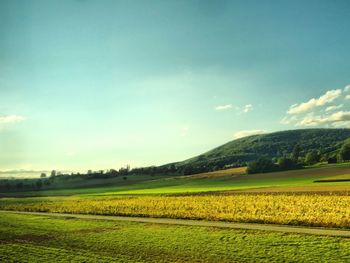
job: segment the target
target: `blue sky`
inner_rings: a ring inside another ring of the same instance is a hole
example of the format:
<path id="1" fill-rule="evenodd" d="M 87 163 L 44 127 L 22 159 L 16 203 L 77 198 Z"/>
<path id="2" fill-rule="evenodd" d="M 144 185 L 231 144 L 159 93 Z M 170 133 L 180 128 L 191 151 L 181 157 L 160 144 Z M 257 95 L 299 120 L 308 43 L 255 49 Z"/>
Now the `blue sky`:
<path id="1" fill-rule="evenodd" d="M 155 165 L 182 160 L 201 153 L 235 138 L 249 134 L 307 127 L 349 127 L 350 114 L 349 110 L 350 88 L 346 88 L 350 83 L 349 51 L 350 1 L 198 1 L 106 1 L 0 0 L 0 170 L 23 169 L 48 169 L 77 170 L 117 168 L 128 163 L 132 166 Z"/>

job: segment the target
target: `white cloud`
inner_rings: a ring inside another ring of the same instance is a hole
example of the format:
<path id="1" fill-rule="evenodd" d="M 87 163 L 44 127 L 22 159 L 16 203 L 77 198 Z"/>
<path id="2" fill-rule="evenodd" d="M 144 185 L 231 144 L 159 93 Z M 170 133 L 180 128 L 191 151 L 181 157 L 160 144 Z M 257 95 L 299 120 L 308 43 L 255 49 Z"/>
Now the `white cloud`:
<path id="1" fill-rule="evenodd" d="M 296 121 L 297 121 L 297 117 L 295 116 L 290 116 L 292 117 L 288 116 L 285 116 L 280 122 L 280 123 L 285 125 L 290 124 Z"/>
<path id="2" fill-rule="evenodd" d="M 298 124 L 297 122 L 297 126 L 314 126 L 326 124 L 337 125 L 336 123 L 338 123 L 350 121 L 350 111 L 340 111 L 323 117 L 321 116 L 307 116 L 302 119 Z"/>
<path id="3" fill-rule="evenodd" d="M 314 108 L 322 106 L 333 101 L 341 95 L 342 91 L 341 89 L 335 89 L 337 90 L 332 90 L 328 91 L 323 95 L 318 98 L 313 98 L 306 102 L 301 103 L 292 105 L 287 112 L 289 114 L 299 114 L 310 110 Z"/>
<path id="4" fill-rule="evenodd" d="M 338 112 L 337 112 L 333 114 L 326 119 L 327 122 L 337 122 L 346 121 L 350 121 L 350 111 L 340 111 Z"/>
<path id="5" fill-rule="evenodd" d="M 215 107 L 214 109 L 218 111 L 222 111 L 227 110 L 232 108 L 232 105 L 230 104 L 226 104 L 228 105 L 220 105 Z"/>
<path id="6" fill-rule="evenodd" d="M 13 115 L 9 115 L 7 116 L 0 116 L 0 124 L 8 124 L 20 122 L 24 120 L 25 118 L 23 116 Z"/>
<path id="7" fill-rule="evenodd" d="M 295 125 L 297 126 L 316 126 L 322 124 L 322 117 L 320 116 L 307 116 L 305 117 L 300 121 Z"/>
<path id="8" fill-rule="evenodd" d="M 346 95 L 345 98 L 346 100 L 350 100 L 350 95 Z"/>
<path id="9" fill-rule="evenodd" d="M 261 134 L 266 132 L 265 130 L 261 130 L 257 129 L 258 130 L 243 130 L 235 133 L 234 135 L 234 139 L 237 139 L 253 135 Z"/>
<path id="10" fill-rule="evenodd" d="M 243 112 L 246 113 L 252 110 L 253 110 L 253 105 L 252 104 L 248 104 L 244 106 Z"/>
<path id="11" fill-rule="evenodd" d="M 342 122 L 338 122 L 332 123 L 332 126 L 335 128 L 350 128 L 350 121 L 344 121 Z"/>
<path id="12" fill-rule="evenodd" d="M 253 105 L 251 104 L 246 104 L 246 105 L 241 107 L 237 106 L 233 107 L 232 104 L 228 104 L 224 105 L 219 105 L 213 108 L 217 111 L 224 111 L 229 110 L 234 108 L 238 113 L 238 114 L 245 113 L 246 113 L 253 110 Z"/>
<path id="13" fill-rule="evenodd" d="M 341 108 L 345 105 L 341 104 L 340 105 L 336 105 L 330 106 L 325 109 L 326 112 L 336 110 Z"/>
<path id="14" fill-rule="evenodd" d="M 344 88 L 344 92 L 346 92 L 350 91 L 350 85 L 348 85 Z"/>

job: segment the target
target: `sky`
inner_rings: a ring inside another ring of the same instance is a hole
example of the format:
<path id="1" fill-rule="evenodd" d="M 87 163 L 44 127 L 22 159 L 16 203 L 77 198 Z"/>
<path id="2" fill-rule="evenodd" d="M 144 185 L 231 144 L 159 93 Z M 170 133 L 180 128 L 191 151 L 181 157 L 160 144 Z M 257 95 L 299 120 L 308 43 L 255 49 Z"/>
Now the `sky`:
<path id="1" fill-rule="evenodd" d="M 175 0 L 146 1 L 90 0 L 0 0 L 0 170 L 61 170 L 80 171 L 116 168 L 129 164 L 133 167 L 163 164 L 190 158 L 239 137 L 282 130 L 321 127 L 350 127 L 350 33 L 350 1 L 296 0 L 237 1 Z"/>

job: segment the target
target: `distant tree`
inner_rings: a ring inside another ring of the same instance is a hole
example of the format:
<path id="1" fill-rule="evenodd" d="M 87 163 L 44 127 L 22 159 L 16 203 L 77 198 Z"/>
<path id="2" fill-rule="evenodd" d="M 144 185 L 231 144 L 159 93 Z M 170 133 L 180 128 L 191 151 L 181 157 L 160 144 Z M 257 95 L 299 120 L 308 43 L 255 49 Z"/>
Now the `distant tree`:
<path id="1" fill-rule="evenodd" d="M 23 182 L 20 182 L 16 184 L 16 188 L 19 190 L 23 189 Z"/>
<path id="2" fill-rule="evenodd" d="M 39 179 L 36 183 L 36 185 L 37 189 L 41 189 L 43 185 L 42 181 L 40 180 Z"/>
<path id="3" fill-rule="evenodd" d="M 116 177 L 118 175 L 118 171 L 117 171 L 114 169 L 110 169 L 110 171 L 109 172 L 112 177 Z"/>
<path id="4" fill-rule="evenodd" d="M 151 169 L 151 173 L 149 174 L 153 175 L 157 174 L 158 171 L 156 166 L 152 166 Z"/>
<path id="5" fill-rule="evenodd" d="M 337 163 L 337 157 L 336 156 L 333 156 L 329 157 L 327 161 L 329 165 L 330 164 Z"/>
<path id="6" fill-rule="evenodd" d="M 51 183 L 50 180 L 45 180 L 44 183 L 44 185 L 48 186 L 52 184 Z"/>
<path id="7" fill-rule="evenodd" d="M 5 188 L 6 190 L 10 190 L 11 189 L 11 185 L 7 182 L 5 184 Z"/>
<path id="8" fill-rule="evenodd" d="M 329 159 L 327 154 L 323 154 L 321 155 L 320 156 L 320 162 L 328 162 L 328 158 Z"/>
<path id="9" fill-rule="evenodd" d="M 175 173 L 176 172 L 176 168 L 175 164 L 171 164 L 169 168 L 169 172 L 171 173 Z"/>
<path id="10" fill-rule="evenodd" d="M 54 177 L 56 176 L 56 172 L 57 171 L 53 170 L 51 171 L 51 175 L 49 176 Z"/>
<path id="11" fill-rule="evenodd" d="M 118 172 L 119 172 L 120 175 L 128 175 L 128 174 L 130 170 L 130 166 L 128 165 L 127 164 L 126 168 L 122 167 L 120 168 Z"/>
<path id="12" fill-rule="evenodd" d="M 47 174 L 46 176 L 46 173 L 41 173 L 40 178 L 46 178 Z"/>
<path id="13" fill-rule="evenodd" d="M 305 158 L 305 162 L 310 165 L 314 164 L 318 162 L 319 162 L 319 156 L 316 151 L 312 151 L 308 153 L 307 154 Z"/>
<path id="14" fill-rule="evenodd" d="M 295 163 L 294 159 L 286 158 L 287 157 L 283 157 L 278 160 L 278 163 L 280 170 L 286 170 L 295 169 L 297 166 L 296 161 Z"/>
<path id="15" fill-rule="evenodd" d="M 340 157 L 343 161 L 347 161 L 350 160 L 350 145 L 349 143 L 345 143 L 341 148 L 339 153 Z"/>
<path id="16" fill-rule="evenodd" d="M 275 157 L 274 157 L 271 159 L 273 163 L 278 163 L 279 158 Z"/>
<path id="17" fill-rule="evenodd" d="M 263 173 L 270 172 L 278 170 L 278 166 L 270 160 L 269 159 L 261 158 L 259 160 L 253 161 L 248 164 L 247 171 L 249 174 L 258 173 Z"/>
<path id="18" fill-rule="evenodd" d="M 291 156 L 293 161 L 296 163 L 298 162 L 300 156 L 301 148 L 299 144 L 296 144 L 294 147 L 292 154 L 292 156 Z"/>
<path id="19" fill-rule="evenodd" d="M 194 173 L 194 170 L 192 166 L 190 165 L 186 165 L 183 169 L 183 174 L 186 175 L 190 175 Z"/>

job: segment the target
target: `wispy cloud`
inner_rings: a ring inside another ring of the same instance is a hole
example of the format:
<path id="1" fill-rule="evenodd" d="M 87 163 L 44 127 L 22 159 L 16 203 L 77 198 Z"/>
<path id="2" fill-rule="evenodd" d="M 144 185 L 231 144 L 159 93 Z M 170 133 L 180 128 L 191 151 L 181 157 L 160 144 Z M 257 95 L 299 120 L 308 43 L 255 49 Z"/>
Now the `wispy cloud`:
<path id="1" fill-rule="evenodd" d="M 218 111 L 222 111 L 227 110 L 232 108 L 232 105 L 230 104 L 226 104 L 228 105 L 219 105 L 214 108 L 214 109 Z"/>
<path id="2" fill-rule="evenodd" d="M 345 105 L 341 104 L 339 105 L 335 105 L 327 107 L 325 110 L 327 112 L 339 109 L 343 107 Z"/>
<path id="3" fill-rule="evenodd" d="M 279 122 L 282 124 L 293 124 L 296 126 L 340 126 L 344 125 L 344 122 L 348 122 L 348 105 L 347 103 L 341 104 L 337 103 L 336 99 L 340 97 L 347 100 L 350 100 L 350 96 L 345 93 L 350 91 L 350 85 L 348 85 L 341 89 L 336 89 L 330 90 L 325 93 L 318 98 L 313 98 L 306 102 L 301 103 L 290 106 L 286 116 Z M 344 108 L 344 110 L 340 111 L 339 110 Z"/>
<path id="4" fill-rule="evenodd" d="M 332 90 L 328 91 L 323 95 L 318 98 L 313 98 L 306 102 L 301 103 L 292 105 L 287 112 L 289 114 L 298 114 L 306 112 L 317 107 L 323 106 L 324 105 L 333 101 L 341 95 L 342 91 L 341 89 L 335 89 L 337 90 Z"/>
<path id="5" fill-rule="evenodd" d="M 248 104 L 244 106 L 243 111 L 245 113 L 249 112 L 249 111 L 253 110 L 253 105 L 252 104 Z"/>
<path id="6" fill-rule="evenodd" d="M 296 121 L 297 121 L 298 118 L 297 117 L 293 115 L 294 116 L 285 116 L 280 122 L 280 123 L 285 125 L 290 124 Z"/>
<path id="7" fill-rule="evenodd" d="M 329 124 L 333 125 L 337 123 L 343 122 L 350 121 L 350 111 L 341 111 L 325 116 L 319 116 L 321 115 L 315 116 L 307 116 L 297 123 L 298 126 L 316 126 L 324 124 Z"/>
<path id="8" fill-rule="evenodd" d="M 343 122 L 338 122 L 332 123 L 332 127 L 337 128 L 350 128 L 350 121 L 341 121 Z"/>
<path id="9" fill-rule="evenodd" d="M 243 130 L 235 133 L 233 137 L 235 138 L 233 139 L 237 139 L 253 135 L 262 134 L 266 132 L 265 130 L 255 129 L 257 130 Z"/>
<path id="10" fill-rule="evenodd" d="M 253 105 L 251 104 L 247 104 L 241 107 L 239 106 L 232 107 L 234 106 L 231 104 L 227 104 L 225 105 L 219 105 L 215 107 L 214 106 L 214 110 L 219 111 L 224 111 L 229 110 L 234 108 L 235 111 L 239 114 L 246 113 L 253 110 Z"/>
<path id="11" fill-rule="evenodd" d="M 22 116 L 16 115 L 8 115 L 6 116 L 0 116 L 0 124 L 7 124 L 20 122 L 26 119 Z"/>

